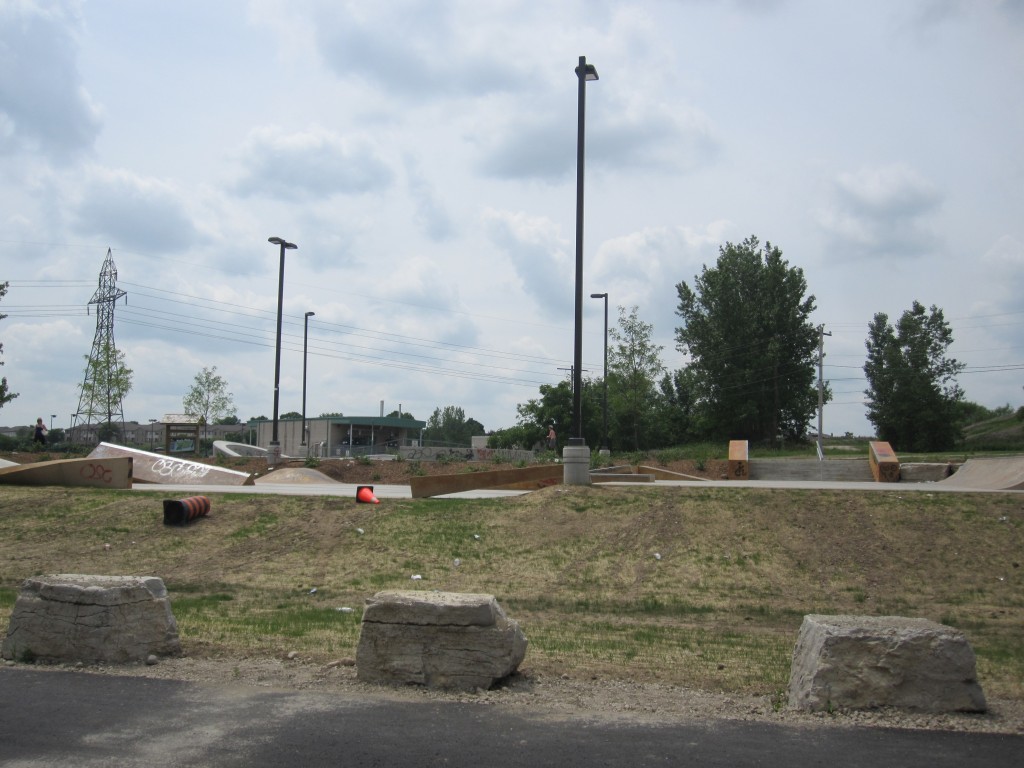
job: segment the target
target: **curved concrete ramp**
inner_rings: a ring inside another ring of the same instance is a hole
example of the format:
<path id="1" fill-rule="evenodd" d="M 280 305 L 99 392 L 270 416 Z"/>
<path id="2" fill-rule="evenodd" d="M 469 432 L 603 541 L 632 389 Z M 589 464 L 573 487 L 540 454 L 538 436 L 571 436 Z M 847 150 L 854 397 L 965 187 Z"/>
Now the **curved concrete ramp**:
<path id="1" fill-rule="evenodd" d="M 99 458 L 67 459 L 37 462 L 0 468 L 0 484 L 17 485 L 91 487 L 126 489 L 132 488 L 133 468 L 133 459 L 129 457 L 111 457 Z"/>
<path id="2" fill-rule="evenodd" d="M 316 469 L 301 467 L 286 467 L 277 469 L 255 479 L 256 484 L 329 484 L 338 482 Z"/>
<path id="3" fill-rule="evenodd" d="M 227 441 L 214 441 L 213 448 L 215 454 L 231 457 L 247 457 L 266 458 L 268 451 L 262 447 L 247 444 Z"/>
<path id="4" fill-rule="evenodd" d="M 940 482 L 939 484 L 964 488 L 975 488 L 981 490 L 1024 490 L 1024 456 L 970 459 L 961 466 L 954 474 Z"/>

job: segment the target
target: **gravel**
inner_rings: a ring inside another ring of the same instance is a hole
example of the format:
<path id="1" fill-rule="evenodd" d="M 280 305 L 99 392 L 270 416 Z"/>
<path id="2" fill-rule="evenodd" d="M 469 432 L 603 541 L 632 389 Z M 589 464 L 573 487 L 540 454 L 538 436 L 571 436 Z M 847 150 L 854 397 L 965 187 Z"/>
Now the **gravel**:
<path id="1" fill-rule="evenodd" d="M 203 659 L 187 657 L 161 659 L 157 664 L 117 665 L 35 665 L 42 670 L 74 670 L 84 674 L 103 674 L 179 680 L 203 684 L 236 685 L 275 690 L 314 691 L 370 701 L 446 701 L 507 708 L 514 712 L 553 719 L 656 723 L 665 724 L 722 720 L 772 723 L 794 727 L 863 727 L 1024 734 L 1024 703 L 1013 700 L 988 699 L 989 712 L 982 714 L 939 714 L 910 712 L 887 708 L 873 710 L 812 713 L 789 709 L 781 696 L 749 696 L 700 691 L 677 686 L 612 679 L 578 679 L 566 674 L 556 676 L 533 674 L 526 668 L 491 690 L 468 693 L 452 693 L 411 686 L 396 688 L 363 684 L 357 680 L 354 659 L 340 659 L 327 664 L 309 663 L 293 652 L 280 659 Z"/>

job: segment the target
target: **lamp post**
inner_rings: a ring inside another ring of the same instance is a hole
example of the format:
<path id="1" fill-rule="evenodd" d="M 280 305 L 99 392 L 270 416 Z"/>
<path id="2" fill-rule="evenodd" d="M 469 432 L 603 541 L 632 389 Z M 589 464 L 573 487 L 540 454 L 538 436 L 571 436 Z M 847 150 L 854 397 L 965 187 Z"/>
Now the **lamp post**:
<path id="1" fill-rule="evenodd" d="M 302 427 L 301 446 L 307 448 L 306 429 L 306 387 L 307 365 L 308 331 L 309 317 L 315 316 L 315 312 L 307 311 L 304 315 L 304 332 L 303 355 L 303 381 L 302 404 Z"/>
<path id="2" fill-rule="evenodd" d="M 601 449 L 601 454 L 606 454 L 610 453 L 608 441 L 608 384 L 607 380 L 608 372 L 608 292 L 603 293 L 592 293 L 590 298 L 600 299 L 604 299 L 604 363 L 603 386 L 603 441 Z"/>
<path id="3" fill-rule="evenodd" d="M 51 414 L 50 416 L 50 420 L 49 431 L 51 431 L 52 433 L 53 427 L 53 419 L 56 418 L 56 414 Z"/>
<path id="4" fill-rule="evenodd" d="M 280 259 L 276 334 L 276 346 L 273 411 L 272 436 L 267 457 L 269 466 L 274 467 L 280 461 L 281 451 L 278 434 L 279 394 L 283 297 L 283 288 L 285 257 L 285 250 L 290 249 L 298 249 L 296 245 L 276 236 L 268 238 L 268 242 L 280 246 Z"/>
<path id="5" fill-rule="evenodd" d="M 578 80 L 577 194 L 576 209 L 575 317 L 573 380 L 573 429 L 563 456 L 565 465 L 564 480 L 565 484 L 589 484 L 589 452 L 583 436 L 582 411 L 582 310 L 583 288 L 583 226 L 584 192 L 585 122 L 585 104 L 586 82 L 598 80 L 597 68 L 587 64 L 585 56 L 580 56 L 578 65 L 575 70 Z"/>

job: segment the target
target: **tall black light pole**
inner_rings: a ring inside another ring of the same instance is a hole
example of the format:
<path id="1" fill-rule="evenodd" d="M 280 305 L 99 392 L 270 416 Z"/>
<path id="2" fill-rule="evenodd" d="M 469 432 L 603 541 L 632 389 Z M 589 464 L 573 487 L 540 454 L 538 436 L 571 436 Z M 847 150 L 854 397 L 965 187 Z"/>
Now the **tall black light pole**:
<path id="1" fill-rule="evenodd" d="M 584 203 L 585 114 L 586 81 L 595 81 L 599 78 L 595 66 L 587 64 L 585 56 L 579 56 L 579 66 L 575 70 L 578 80 L 578 118 L 577 173 L 576 235 L 574 367 L 573 376 L 573 433 L 570 439 L 570 445 L 585 446 L 582 419 L 582 309 L 583 287 L 583 227 Z"/>
<path id="2" fill-rule="evenodd" d="M 285 257 L 285 250 L 290 249 L 298 249 L 296 245 L 276 236 L 268 238 L 269 242 L 280 246 L 280 259 L 277 314 L 275 371 L 273 409 L 272 438 L 269 446 L 268 459 L 268 464 L 275 467 L 281 456 L 278 428 L 281 345 L 282 316 L 283 308 L 283 288 Z"/>
<path id="3" fill-rule="evenodd" d="M 608 372 L 608 293 L 593 293 L 590 298 L 600 299 L 604 299 L 604 363 L 603 386 L 603 436 L 602 451 L 609 451 L 608 438 L 608 384 L 607 380 Z"/>
<path id="4" fill-rule="evenodd" d="M 303 356 L 303 382 L 302 405 L 302 434 L 301 443 L 304 448 L 307 444 L 306 433 L 306 388 L 307 366 L 308 330 L 308 326 L 309 318 L 316 313 L 308 310 L 304 315 L 304 333 Z"/>

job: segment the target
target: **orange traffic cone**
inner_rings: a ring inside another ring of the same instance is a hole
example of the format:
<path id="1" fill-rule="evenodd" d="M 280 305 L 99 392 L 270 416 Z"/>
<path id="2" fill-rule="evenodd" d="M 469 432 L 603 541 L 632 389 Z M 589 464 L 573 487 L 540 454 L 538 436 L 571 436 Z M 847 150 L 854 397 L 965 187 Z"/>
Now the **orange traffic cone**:
<path id="1" fill-rule="evenodd" d="M 356 493 L 356 501 L 362 503 L 371 503 L 376 504 L 380 503 L 378 498 L 373 494 L 373 486 L 358 486 Z"/>

